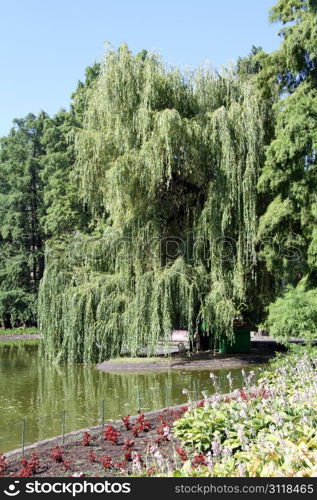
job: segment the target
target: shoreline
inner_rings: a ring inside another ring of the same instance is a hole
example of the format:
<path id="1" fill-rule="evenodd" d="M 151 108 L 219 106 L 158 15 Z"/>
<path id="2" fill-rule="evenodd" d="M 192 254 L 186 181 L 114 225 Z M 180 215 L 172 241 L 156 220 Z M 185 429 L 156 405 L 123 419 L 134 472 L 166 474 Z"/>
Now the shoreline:
<path id="1" fill-rule="evenodd" d="M 23 340 L 41 340 L 42 338 L 42 336 L 37 334 L 18 334 L 16 335 L 0 335 L 0 342 L 16 341 Z"/>
<path id="2" fill-rule="evenodd" d="M 63 446 L 62 439 L 63 441 L 63 435 L 59 435 L 24 446 L 24 452 L 27 453 L 41 448 L 44 449 L 49 445 L 52 444 Z M 86 431 L 93 433 L 97 435 L 102 432 L 102 426 L 101 424 L 97 426 L 89 426 L 69 432 L 64 434 L 65 441 L 64 446 L 72 446 L 72 441 L 67 441 L 67 438 L 73 437 L 75 438 L 82 434 Z M 22 455 L 22 448 L 18 448 L 13 450 L 5 452 L 1 452 L 8 458 L 13 458 L 17 455 Z M 144 412 L 145 417 L 155 417 L 164 411 L 166 409 L 158 409 L 156 410 L 152 410 L 149 412 Z M 122 418 L 117 420 L 108 420 L 104 422 L 104 425 L 122 426 Z M 171 406 L 167 409 L 172 410 L 178 410 L 182 408 L 185 404 L 180 404 L 182 405 Z M 135 419 L 140 415 L 134 415 L 130 416 L 131 420 Z M 223 397 L 227 396 L 227 394 L 221 394 Z M 193 404 L 197 404 L 194 401 Z"/>
<path id="3" fill-rule="evenodd" d="M 276 352 L 284 349 L 279 345 L 275 341 L 252 341 L 251 353 L 227 354 L 221 354 L 208 351 L 197 353 L 192 353 L 190 359 L 186 354 L 182 355 L 175 355 L 170 357 L 152 361 L 148 358 L 144 358 L 144 362 L 141 358 L 134 358 L 122 360 L 122 358 L 113 359 L 97 364 L 96 368 L 107 373 L 116 373 L 127 372 L 131 373 L 158 372 L 173 370 L 187 370 L 189 371 L 202 370 L 240 369 L 252 365 L 257 365 L 264 364 L 274 357 Z"/>
<path id="4" fill-rule="evenodd" d="M 251 339 L 251 353 L 225 354 L 215 353 L 212 351 L 204 351 L 197 353 L 190 353 L 189 357 L 187 353 L 180 354 L 174 353 L 167 357 L 159 356 L 154 356 L 153 359 L 145 357 L 127 358 L 114 358 L 94 365 L 97 369 L 106 373 L 120 373 L 124 372 L 133 373 L 161 372 L 182 370 L 183 371 L 220 370 L 237 369 L 247 367 L 251 365 L 259 365 L 264 364 L 274 357 L 276 352 L 283 350 L 283 347 L 273 340 L 274 339 Z M 19 334 L 15 335 L 0 335 L 0 343 L 13 342 L 32 340 L 42 340 L 42 336 L 38 334 Z"/>

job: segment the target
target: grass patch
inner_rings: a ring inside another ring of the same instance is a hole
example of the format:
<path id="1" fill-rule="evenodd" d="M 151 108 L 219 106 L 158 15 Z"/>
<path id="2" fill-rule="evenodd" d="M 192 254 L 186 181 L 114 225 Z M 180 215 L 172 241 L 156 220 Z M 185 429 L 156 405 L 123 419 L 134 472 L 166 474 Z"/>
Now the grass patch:
<path id="1" fill-rule="evenodd" d="M 38 333 L 38 331 L 37 327 L 30 327 L 28 328 L 20 328 L 4 329 L 0 329 L 0 336 L 4 336 L 21 335 L 34 335 Z"/>
<path id="2" fill-rule="evenodd" d="M 15 346 L 20 348 L 21 347 L 25 346 L 40 345 L 38 344 L 42 341 L 40 339 L 36 339 L 20 340 L 13 340 L 9 339 L 11 340 L 4 340 L 0 342 L 0 348 L 8 346 Z"/>
<path id="3" fill-rule="evenodd" d="M 110 363 L 119 364 L 125 364 L 123 363 L 132 364 L 136 364 L 153 363 L 153 362 L 157 363 L 161 362 L 162 364 L 171 358 L 163 357 L 124 357 L 120 358 L 113 358 L 107 361 Z"/>

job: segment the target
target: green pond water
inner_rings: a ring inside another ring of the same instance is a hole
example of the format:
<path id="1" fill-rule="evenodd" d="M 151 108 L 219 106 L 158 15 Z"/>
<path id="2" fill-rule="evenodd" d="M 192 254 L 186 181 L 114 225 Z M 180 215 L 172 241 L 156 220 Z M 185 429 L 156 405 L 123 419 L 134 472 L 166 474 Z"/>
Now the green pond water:
<path id="1" fill-rule="evenodd" d="M 183 394 L 183 389 L 189 390 L 193 400 L 201 399 L 201 391 L 206 390 L 210 394 L 214 392 L 210 377 L 210 371 L 170 371 L 166 372 L 109 374 L 100 371 L 93 366 L 81 365 L 59 365 L 49 364 L 40 357 L 37 343 L 22 343 L 0 344 L 0 453 L 21 447 L 21 437 L 22 419 L 25 419 L 25 444 L 30 444 L 62 433 L 63 410 L 65 413 L 65 433 L 88 426 L 95 426 L 101 424 L 102 400 L 104 400 L 105 420 L 117 419 L 128 414 L 135 415 L 139 406 L 144 412 L 187 402 L 187 395 Z M 228 370 L 217 370 L 217 375 L 222 393 L 229 392 Z M 231 370 L 234 388 L 243 387 L 243 381 L 241 370 Z"/>

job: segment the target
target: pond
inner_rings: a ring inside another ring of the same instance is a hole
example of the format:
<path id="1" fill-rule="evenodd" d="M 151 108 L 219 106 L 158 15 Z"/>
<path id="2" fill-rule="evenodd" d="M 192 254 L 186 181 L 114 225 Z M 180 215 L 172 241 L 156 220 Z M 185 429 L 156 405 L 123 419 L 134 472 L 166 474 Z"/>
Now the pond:
<path id="1" fill-rule="evenodd" d="M 66 432 L 86 427 L 100 425 L 102 416 L 102 407 L 104 407 L 105 421 L 120 418 L 128 414 L 135 415 L 139 407 L 145 412 L 187 402 L 187 395 L 183 393 L 183 389 L 189 390 L 193 400 L 201 399 L 201 391 L 206 390 L 210 394 L 214 392 L 210 377 L 210 371 L 174 371 L 147 373 L 108 374 L 100 371 L 93 366 L 81 365 L 57 365 L 48 363 L 39 356 L 39 344 L 34 341 L 30 343 L 17 342 L 0 345 L 0 453 L 21 447 L 21 437 L 22 419 L 25 419 L 25 445 L 34 442 L 61 434 L 63 420 Z M 229 392 L 229 387 L 226 370 L 217 370 L 221 393 Z M 234 388 L 242 387 L 243 383 L 241 370 L 231 370 Z"/>

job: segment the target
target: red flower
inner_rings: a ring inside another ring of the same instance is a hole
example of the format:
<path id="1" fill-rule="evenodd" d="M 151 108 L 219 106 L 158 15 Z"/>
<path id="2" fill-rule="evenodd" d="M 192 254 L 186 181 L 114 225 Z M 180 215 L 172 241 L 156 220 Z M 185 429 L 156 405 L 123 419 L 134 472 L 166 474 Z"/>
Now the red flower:
<path id="1" fill-rule="evenodd" d="M 50 457 L 57 462 L 61 462 L 63 461 L 63 457 L 61 448 L 58 446 L 51 448 L 50 453 Z"/>
<path id="2" fill-rule="evenodd" d="M 24 467 L 18 472 L 16 477 L 30 477 L 32 474 L 29 468 L 25 467 Z"/>
<path id="3" fill-rule="evenodd" d="M 166 441 L 166 438 L 163 436 L 161 435 L 155 439 L 155 443 L 159 445 L 161 443 Z"/>
<path id="4" fill-rule="evenodd" d="M 242 400 L 247 401 L 249 400 L 249 398 L 247 394 L 244 390 L 240 390 L 240 396 Z"/>
<path id="5" fill-rule="evenodd" d="M 161 425 L 158 426 L 156 430 L 158 434 L 163 434 L 163 431 L 164 427 L 168 426 L 168 422 L 164 419 L 161 420 Z"/>
<path id="6" fill-rule="evenodd" d="M 131 430 L 132 425 L 131 424 L 130 419 L 130 415 L 127 416 L 122 418 L 122 421 L 126 429 L 127 430 Z"/>
<path id="7" fill-rule="evenodd" d="M 104 456 L 100 458 L 100 461 L 102 465 L 105 469 L 108 469 L 112 467 L 112 461 L 111 457 L 108 456 Z"/>
<path id="8" fill-rule="evenodd" d="M 132 433 L 134 437 L 138 437 L 139 433 L 138 435 L 138 427 L 134 425 L 132 427 Z"/>
<path id="9" fill-rule="evenodd" d="M 118 443 L 119 436 L 120 436 L 118 431 L 112 426 L 111 425 L 107 425 L 105 430 L 104 432 L 104 436 L 106 440 L 111 442 L 113 445 L 117 445 Z"/>
<path id="10" fill-rule="evenodd" d="M 0 455 L 0 477 L 2 477 L 8 468 L 10 464 L 10 463 L 7 459 L 5 455 L 1 454 Z"/>
<path id="11" fill-rule="evenodd" d="M 134 445 L 134 441 L 132 440 L 126 439 L 124 442 L 124 449 L 131 449 Z"/>
<path id="12" fill-rule="evenodd" d="M 195 468 L 196 468 L 201 465 L 207 465 L 205 459 L 205 457 L 203 453 L 199 453 L 199 454 L 193 457 L 192 462 L 192 467 Z"/>
<path id="13" fill-rule="evenodd" d="M 126 460 L 122 460 L 124 461 L 119 462 L 114 465 L 114 467 L 119 469 L 123 469 L 127 466 L 127 462 Z"/>
<path id="14" fill-rule="evenodd" d="M 205 406 L 205 401 L 203 400 L 202 400 L 198 402 L 196 406 L 198 407 L 196 408 L 203 407 Z"/>
<path id="15" fill-rule="evenodd" d="M 150 430 L 152 426 L 151 422 L 145 418 L 144 414 L 140 414 L 138 417 L 136 422 L 138 430 L 141 432 L 146 432 Z"/>
<path id="16" fill-rule="evenodd" d="M 124 446 L 125 452 L 124 454 L 125 460 L 129 461 L 132 460 L 132 449 L 134 445 L 134 441 L 126 439 L 124 442 Z"/>
<path id="17" fill-rule="evenodd" d="M 18 477 L 29 477 L 33 475 L 37 472 L 39 465 L 39 458 L 38 454 L 34 453 L 31 456 L 31 460 L 22 459 L 20 462 L 22 466 L 22 469 L 18 472 Z"/>
<path id="18" fill-rule="evenodd" d="M 187 455 L 186 451 L 182 448 L 176 448 L 176 452 L 177 452 L 181 460 L 184 462 L 188 459 Z"/>
<path id="19" fill-rule="evenodd" d="M 82 444 L 84 446 L 89 446 L 92 440 L 92 438 L 90 434 L 90 433 L 85 431 L 83 435 Z"/>

